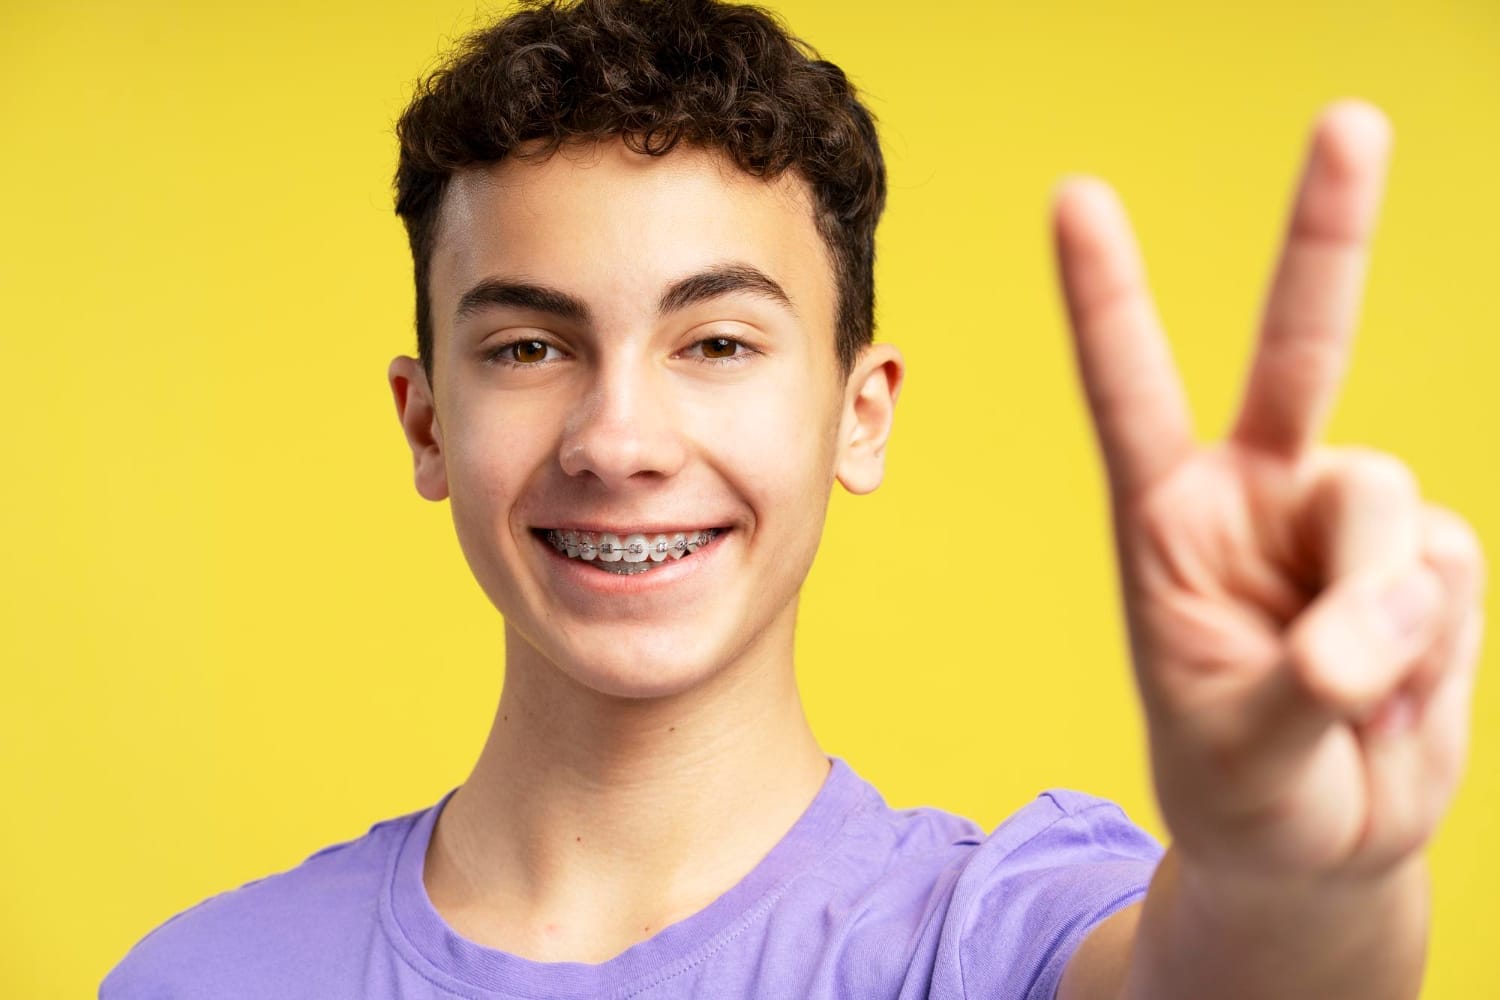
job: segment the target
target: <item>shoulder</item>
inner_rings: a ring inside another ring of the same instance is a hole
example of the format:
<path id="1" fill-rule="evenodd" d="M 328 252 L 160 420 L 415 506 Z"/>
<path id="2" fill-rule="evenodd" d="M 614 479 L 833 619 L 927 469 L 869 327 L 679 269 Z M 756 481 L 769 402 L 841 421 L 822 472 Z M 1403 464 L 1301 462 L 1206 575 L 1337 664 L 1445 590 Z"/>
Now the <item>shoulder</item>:
<path id="1" fill-rule="evenodd" d="M 893 982 L 937 1000 L 984 996 L 1049 1000 L 1070 954 L 1096 924 L 1142 896 L 1162 852 L 1159 844 L 1112 801 L 1061 788 L 1039 794 L 990 831 L 966 817 L 930 806 L 892 810 L 872 788 L 862 787 L 863 796 L 846 815 L 838 833 L 780 906 L 778 924 L 828 935 L 822 947 L 838 955 L 829 961 L 848 995 L 894 994 Z M 807 950 L 811 938 L 799 933 L 796 948 Z"/>
<path id="2" fill-rule="evenodd" d="M 100 1000 L 166 1000 L 179 997 L 214 997 L 263 996 L 301 996 L 314 987 L 316 970 L 332 972 L 363 951 L 362 943 L 378 930 L 378 905 L 393 853 L 421 811 L 375 823 L 363 836 L 321 848 L 292 869 L 260 878 L 207 899 L 169 918 L 142 938 L 106 976 L 99 989 Z"/>
<path id="3" fill-rule="evenodd" d="M 1111 801 L 1071 790 L 1051 788 L 1003 821 L 971 855 L 955 887 L 946 936 L 965 995 L 983 995 L 1001 981 L 1019 997 L 1051 999 L 1068 958 L 1092 929 L 1108 917 L 1143 897 L 1164 849 Z"/>
<path id="4" fill-rule="evenodd" d="M 1048 789 L 1003 821 L 988 838 L 976 862 L 992 865 L 1011 864 L 1039 864 L 1047 867 L 1072 863 L 1157 858 L 1162 849 L 1150 834 L 1131 821 L 1119 805 L 1107 799 L 1068 789 Z"/>

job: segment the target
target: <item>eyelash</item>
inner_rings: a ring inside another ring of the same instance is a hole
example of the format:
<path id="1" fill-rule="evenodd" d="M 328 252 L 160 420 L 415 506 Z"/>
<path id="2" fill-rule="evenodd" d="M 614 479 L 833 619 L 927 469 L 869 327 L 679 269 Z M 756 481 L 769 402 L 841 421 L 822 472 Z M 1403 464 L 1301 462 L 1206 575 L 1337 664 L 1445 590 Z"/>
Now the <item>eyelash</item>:
<path id="1" fill-rule="evenodd" d="M 527 363 L 518 361 L 513 358 L 507 359 L 504 355 L 523 345 L 541 345 L 545 350 L 563 353 L 556 346 L 544 340 L 536 338 L 523 338 L 503 344 L 486 351 L 485 356 L 486 363 L 514 368 L 531 367 L 540 367 L 557 359 L 545 359 L 541 361 Z"/>
<path id="2" fill-rule="evenodd" d="M 487 351 L 484 356 L 486 363 L 514 368 L 541 367 L 559 360 L 546 358 L 533 362 L 522 362 L 504 356 L 522 345 L 541 345 L 545 350 L 561 352 L 555 345 L 537 338 L 525 338 L 503 344 Z M 719 366 L 740 364 L 759 352 L 738 339 L 729 337 L 709 337 L 693 343 L 688 349 L 700 348 L 707 343 L 719 341 L 734 345 L 738 348 L 735 354 L 721 358 L 697 357 L 700 363 Z"/>
<path id="3" fill-rule="evenodd" d="M 718 341 L 734 345 L 739 349 L 735 354 L 722 358 L 715 358 L 701 357 L 697 359 L 703 363 L 720 366 L 741 364 L 759 352 L 738 339 L 730 337 L 708 337 L 694 343 L 688 349 L 699 348 L 708 343 Z"/>

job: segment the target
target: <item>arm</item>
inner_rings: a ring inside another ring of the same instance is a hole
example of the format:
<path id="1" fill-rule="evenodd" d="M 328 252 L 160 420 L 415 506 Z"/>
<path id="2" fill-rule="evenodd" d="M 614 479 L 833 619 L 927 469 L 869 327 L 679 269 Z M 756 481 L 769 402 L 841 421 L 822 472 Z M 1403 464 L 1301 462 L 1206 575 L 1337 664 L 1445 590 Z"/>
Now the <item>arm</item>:
<path id="1" fill-rule="evenodd" d="M 1212 449 L 1196 446 L 1183 394 L 1145 287 L 1144 272 L 1123 211 L 1105 185 L 1080 181 L 1061 190 L 1056 215 L 1058 254 L 1082 379 L 1109 475 L 1121 583 L 1137 685 L 1147 719 L 1156 792 L 1174 841 L 1143 902 L 1099 925 L 1070 962 L 1059 1000 L 1404 999 L 1419 991 L 1428 923 L 1427 875 L 1421 852 L 1451 801 L 1466 759 L 1469 705 L 1482 627 L 1483 557 L 1475 534 L 1458 514 L 1422 501 L 1417 480 L 1400 461 L 1367 449 L 1317 447 L 1315 441 L 1346 364 L 1390 138 L 1385 119 L 1365 104 L 1333 107 L 1318 124 L 1264 315 L 1258 349 L 1232 435 Z"/>
<path id="2" fill-rule="evenodd" d="M 1099 925 L 1074 955 L 1059 990 L 1058 1000 L 1163 1000 L 1176 997 L 1212 997 L 1216 1000 L 1245 1000 L 1268 997 L 1290 1000 L 1402 1000 L 1419 995 L 1427 930 L 1427 872 L 1420 858 L 1379 881 L 1334 889 L 1305 887 L 1233 886 L 1201 881 L 1195 873 L 1182 871 L 1182 858 L 1170 850 L 1156 872 L 1146 903 L 1125 909 Z"/>

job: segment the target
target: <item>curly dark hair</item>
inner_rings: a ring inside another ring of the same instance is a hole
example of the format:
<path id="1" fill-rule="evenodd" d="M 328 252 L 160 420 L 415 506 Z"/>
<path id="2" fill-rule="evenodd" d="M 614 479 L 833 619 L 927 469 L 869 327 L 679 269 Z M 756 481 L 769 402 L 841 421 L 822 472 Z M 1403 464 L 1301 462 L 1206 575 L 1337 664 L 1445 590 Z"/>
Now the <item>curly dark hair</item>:
<path id="1" fill-rule="evenodd" d="M 811 187 L 817 229 L 830 252 L 837 282 L 836 351 L 844 375 L 874 332 L 874 234 L 886 197 L 885 167 L 872 116 L 843 72 L 790 33 L 775 15 L 758 7 L 703 0 L 523 0 L 523 9 L 464 38 L 438 69 L 421 81 L 396 126 L 401 151 L 395 177 L 396 211 L 406 225 L 414 263 L 418 352 L 430 379 L 432 372 L 433 328 L 428 277 L 442 197 L 455 170 L 507 158 L 546 158 L 567 142 L 619 137 L 635 152 L 662 156 L 682 142 L 721 152 L 748 174 L 769 179 L 793 169 Z"/>

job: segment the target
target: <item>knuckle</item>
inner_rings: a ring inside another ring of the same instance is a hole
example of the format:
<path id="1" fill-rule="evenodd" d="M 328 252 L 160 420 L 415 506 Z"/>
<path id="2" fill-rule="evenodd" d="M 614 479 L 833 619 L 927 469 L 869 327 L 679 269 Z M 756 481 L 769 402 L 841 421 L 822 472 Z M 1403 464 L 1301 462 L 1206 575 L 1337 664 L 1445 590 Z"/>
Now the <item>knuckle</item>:
<path id="1" fill-rule="evenodd" d="M 1326 517 L 1334 517 L 1354 509 L 1372 508 L 1394 512 L 1417 512 L 1421 505 L 1419 480 L 1407 464 L 1393 455 L 1363 446 L 1349 446 L 1323 450 L 1306 468 L 1303 488 L 1313 508 Z"/>
<path id="2" fill-rule="evenodd" d="M 1477 534 L 1467 520 L 1451 509 L 1437 504 L 1429 503 L 1424 505 L 1423 515 L 1426 520 L 1433 543 L 1443 551 L 1477 556 L 1481 547 Z"/>
<path id="3" fill-rule="evenodd" d="M 1423 509 L 1424 550 L 1429 560 L 1462 578 L 1465 583 L 1477 592 L 1483 590 L 1486 582 L 1487 570 L 1482 544 L 1476 531 L 1465 518 L 1450 509 L 1434 504 L 1426 504 Z"/>
<path id="4" fill-rule="evenodd" d="M 1420 495 L 1420 485 L 1415 474 L 1405 462 L 1388 453 L 1362 447 L 1348 449 L 1339 474 L 1341 484 L 1349 493 L 1394 498 L 1412 498 Z"/>

